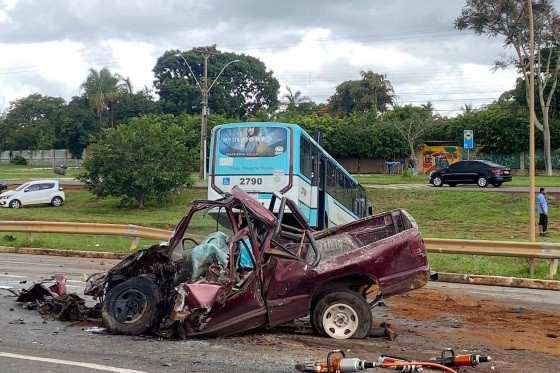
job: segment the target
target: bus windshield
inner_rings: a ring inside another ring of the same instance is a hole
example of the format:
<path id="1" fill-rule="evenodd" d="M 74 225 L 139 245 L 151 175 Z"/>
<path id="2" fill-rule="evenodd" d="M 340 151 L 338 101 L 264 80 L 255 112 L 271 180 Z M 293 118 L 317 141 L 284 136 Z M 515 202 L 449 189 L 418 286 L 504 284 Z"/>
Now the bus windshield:
<path id="1" fill-rule="evenodd" d="M 219 144 L 218 151 L 223 155 L 230 157 L 271 157 L 283 154 L 286 150 L 287 138 L 287 132 L 286 128 L 277 127 L 261 126 L 257 127 L 253 126 L 237 127 L 223 128 L 219 133 Z"/>

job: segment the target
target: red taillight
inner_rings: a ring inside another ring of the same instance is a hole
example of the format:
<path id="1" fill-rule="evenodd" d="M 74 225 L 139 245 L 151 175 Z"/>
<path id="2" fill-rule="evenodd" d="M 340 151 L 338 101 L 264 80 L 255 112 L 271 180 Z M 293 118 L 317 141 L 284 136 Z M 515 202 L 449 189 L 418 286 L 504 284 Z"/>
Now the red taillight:
<path id="1" fill-rule="evenodd" d="M 493 174 L 497 174 L 501 171 L 498 169 L 491 169 L 491 173 Z"/>
<path id="2" fill-rule="evenodd" d="M 411 255 L 421 255 L 425 254 L 426 251 L 423 239 L 420 237 L 416 238 L 418 239 L 411 240 L 413 241 L 409 244 L 410 250 Z"/>

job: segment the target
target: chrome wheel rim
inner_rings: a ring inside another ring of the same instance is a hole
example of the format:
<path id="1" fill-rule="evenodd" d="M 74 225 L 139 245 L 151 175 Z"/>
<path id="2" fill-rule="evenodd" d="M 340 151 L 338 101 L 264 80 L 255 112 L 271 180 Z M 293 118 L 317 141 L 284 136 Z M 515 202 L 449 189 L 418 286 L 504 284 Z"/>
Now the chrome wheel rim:
<path id="1" fill-rule="evenodd" d="M 324 332 L 333 339 L 346 339 L 351 337 L 357 331 L 359 324 L 359 319 L 355 310 L 346 304 L 340 303 L 331 305 L 324 313 L 322 319 Z"/>

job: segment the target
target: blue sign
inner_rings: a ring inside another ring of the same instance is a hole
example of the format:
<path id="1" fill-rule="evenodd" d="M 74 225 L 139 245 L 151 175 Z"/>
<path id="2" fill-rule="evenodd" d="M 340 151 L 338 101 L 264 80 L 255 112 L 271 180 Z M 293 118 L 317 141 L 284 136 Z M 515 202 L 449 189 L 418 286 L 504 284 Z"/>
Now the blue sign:
<path id="1" fill-rule="evenodd" d="M 474 131 L 472 130 L 464 130 L 464 146 L 462 146 L 466 149 L 473 149 L 474 143 Z"/>
<path id="2" fill-rule="evenodd" d="M 222 181 L 222 184 L 225 185 L 230 185 L 230 178 L 228 177 L 224 177 Z"/>

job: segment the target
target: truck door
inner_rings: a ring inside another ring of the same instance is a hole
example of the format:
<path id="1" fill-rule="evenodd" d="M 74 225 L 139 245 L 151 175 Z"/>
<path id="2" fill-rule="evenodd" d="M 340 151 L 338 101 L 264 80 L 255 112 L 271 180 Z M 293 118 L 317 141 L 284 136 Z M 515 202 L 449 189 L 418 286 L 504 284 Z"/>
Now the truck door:
<path id="1" fill-rule="evenodd" d="M 203 318 L 204 324 L 199 324 L 199 331 L 188 335 L 222 336 L 240 332 L 265 324 L 267 319 L 266 305 L 263 299 L 260 273 L 261 269 L 257 264 L 260 257 L 258 250 L 252 250 L 258 244 L 249 238 L 250 245 L 248 249 L 252 251 L 255 262 L 254 268 L 241 279 L 239 271 L 241 250 L 248 247 L 243 243 L 250 236 L 249 229 L 246 227 L 233 236 L 229 241 L 229 281 L 221 286 L 220 290 L 216 292 L 218 298 L 210 311 Z M 191 289 L 197 290 L 197 285 L 206 285 L 208 284 L 186 284 Z"/>

